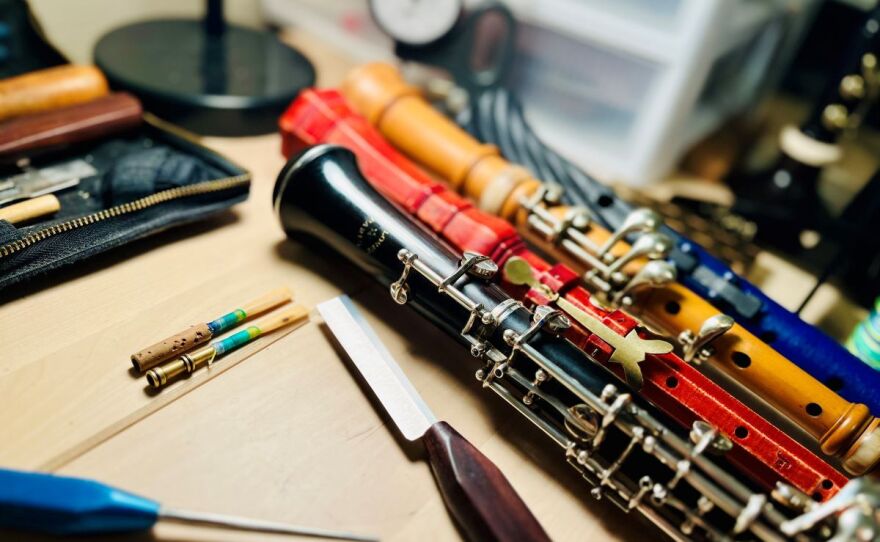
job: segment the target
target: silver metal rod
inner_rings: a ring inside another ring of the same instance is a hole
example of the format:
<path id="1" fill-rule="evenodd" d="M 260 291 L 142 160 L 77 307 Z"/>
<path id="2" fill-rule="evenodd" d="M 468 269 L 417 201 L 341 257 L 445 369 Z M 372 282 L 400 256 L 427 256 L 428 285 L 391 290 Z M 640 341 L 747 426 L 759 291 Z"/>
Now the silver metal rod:
<path id="1" fill-rule="evenodd" d="M 505 388 L 500 384 L 496 382 L 492 382 L 489 386 L 492 390 L 510 405 L 522 414 L 561 447 L 565 448 L 572 442 L 566 436 L 544 420 L 515 397 Z"/>
<path id="2" fill-rule="evenodd" d="M 606 407 L 597 397 L 579 383 L 566 377 L 564 372 L 551 361 L 529 345 L 523 345 L 522 350 L 529 358 L 580 398 L 597 411 L 604 414 Z M 741 513 L 745 505 L 722 491 L 711 481 L 694 471 L 690 471 L 683 476 L 695 489 L 715 503 L 724 512 L 735 518 Z M 738 489 L 738 493 L 747 493 L 746 489 L 734 481 L 713 464 L 707 461 L 701 461 L 701 467 L 705 468 L 709 476 L 722 479 Z M 783 540 L 782 536 L 757 521 L 752 527 L 754 532 L 765 540 Z M 658 445 L 654 450 L 654 456 L 673 467 L 681 457 Z M 687 446 L 664 427 L 658 435 L 660 442 L 680 445 L 683 449 Z M 639 408 L 637 415 L 645 421 L 654 422 L 648 425 L 663 426 Z M 628 436 L 632 436 L 633 427 L 625 423 L 615 423 Z M 771 521 L 778 521 L 777 515 L 773 515 Z"/>
<path id="3" fill-rule="evenodd" d="M 356 534 L 348 532 L 293 525 L 284 523 L 211 513 L 176 509 L 172 508 L 162 508 L 159 513 L 159 519 L 163 521 L 207 526 L 246 531 L 294 535 L 362 542 L 370 542 L 379 541 L 377 537 Z"/>

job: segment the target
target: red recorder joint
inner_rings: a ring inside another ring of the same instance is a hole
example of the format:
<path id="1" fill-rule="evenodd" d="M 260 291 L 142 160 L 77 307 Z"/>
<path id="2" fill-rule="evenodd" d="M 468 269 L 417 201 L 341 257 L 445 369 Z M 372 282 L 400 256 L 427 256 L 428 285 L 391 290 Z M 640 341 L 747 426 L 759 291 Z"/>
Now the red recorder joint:
<path id="1" fill-rule="evenodd" d="M 508 293 L 528 306 L 555 304 L 560 296 L 582 311 L 598 319 L 610 329 L 623 336 L 635 329 L 644 334 L 636 320 L 621 310 L 600 308 L 590 301 L 590 293 L 581 286 L 581 277 L 565 265 L 552 265 L 528 249 L 510 223 L 481 211 L 416 166 L 396 150 L 362 117 L 353 111 L 339 92 L 334 90 L 305 90 L 279 120 L 283 141 L 282 152 L 288 157 L 304 147 L 324 143 L 339 144 L 354 152 L 364 176 L 379 192 L 415 217 L 460 251 L 473 251 L 489 256 L 502 268 L 513 258 L 520 258 L 530 265 L 532 276 L 527 286 L 502 273 L 502 285 Z M 675 354 L 650 355 L 640 365 L 644 380 L 640 394 L 686 428 L 701 420 L 728 437 L 733 444 L 726 457 L 762 485 L 771 489 L 780 480 L 822 501 L 832 496 L 848 481 L 842 474 L 735 398 Z M 574 321 L 566 337 L 588 354 L 623 378 L 621 366 L 610 361 L 614 349 L 606 342 Z"/>

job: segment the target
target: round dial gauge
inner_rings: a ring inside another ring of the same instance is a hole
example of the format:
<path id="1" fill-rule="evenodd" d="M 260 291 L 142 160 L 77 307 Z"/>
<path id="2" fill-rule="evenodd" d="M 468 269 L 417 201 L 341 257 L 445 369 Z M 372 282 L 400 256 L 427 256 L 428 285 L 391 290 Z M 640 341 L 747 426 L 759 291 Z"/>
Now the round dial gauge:
<path id="1" fill-rule="evenodd" d="M 423 45 L 439 39 L 451 30 L 455 24 L 462 10 L 462 0 L 370 0 L 370 7 L 373 17 L 381 28 L 395 40 L 410 45 Z"/>

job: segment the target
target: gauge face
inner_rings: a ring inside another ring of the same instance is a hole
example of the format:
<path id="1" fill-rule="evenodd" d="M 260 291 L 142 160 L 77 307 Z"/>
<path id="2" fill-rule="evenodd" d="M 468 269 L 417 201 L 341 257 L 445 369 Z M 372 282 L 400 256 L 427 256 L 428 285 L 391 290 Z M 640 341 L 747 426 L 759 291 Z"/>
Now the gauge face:
<path id="1" fill-rule="evenodd" d="M 439 39 L 452 29 L 456 22 L 462 9 L 462 0 L 371 0 L 370 5 L 372 14 L 378 25 L 395 40 L 411 45 L 423 45 Z"/>

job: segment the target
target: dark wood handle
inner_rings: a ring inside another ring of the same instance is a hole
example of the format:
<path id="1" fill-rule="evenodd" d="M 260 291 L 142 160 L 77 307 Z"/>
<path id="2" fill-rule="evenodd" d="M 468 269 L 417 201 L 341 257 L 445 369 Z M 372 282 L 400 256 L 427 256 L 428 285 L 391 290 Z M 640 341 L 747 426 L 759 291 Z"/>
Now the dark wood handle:
<path id="1" fill-rule="evenodd" d="M 86 103 L 20 117 L 0 123 L 0 160 L 7 162 L 25 156 L 32 156 L 35 152 L 53 149 L 66 145 L 96 139 L 137 126 L 142 120 L 142 110 L 140 102 L 134 97 L 125 93 L 115 93 Z"/>
<path id="2" fill-rule="evenodd" d="M 438 422 L 428 429 L 423 439 L 434 474 L 448 508 L 470 541 L 550 541 L 548 535 L 503 474 L 488 458 L 445 422 Z"/>

